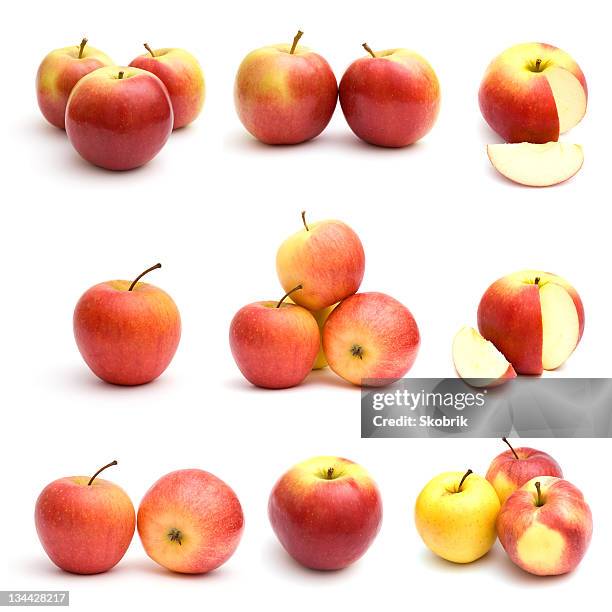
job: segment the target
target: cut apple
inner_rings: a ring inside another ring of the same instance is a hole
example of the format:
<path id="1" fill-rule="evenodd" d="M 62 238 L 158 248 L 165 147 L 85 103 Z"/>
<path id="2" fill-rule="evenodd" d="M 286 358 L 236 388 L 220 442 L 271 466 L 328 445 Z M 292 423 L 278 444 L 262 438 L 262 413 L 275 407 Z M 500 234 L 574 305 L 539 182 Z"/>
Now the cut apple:
<path id="1" fill-rule="evenodd" d="M 550 142 L 543 144 L 524 143 L 513 144 L 493 144 L 487 145 L 488 156 L 494 168 L 501 174 L 510 180 L 522 185 L 538 187 L 546 187 L 561 183 L 573 177 L 581 168 L 584 160 L 583 151 L 580 145 L 555 142 Z"/>
<path id="2" fill-rule="evenodd" d="M 580 122 L 586 113 L 587 103 L 587 96 L 584 88 L 581 82 L 569 71 L 560 67 L 554 66 L 544 71 L 544 74 L 547 79 L 551 89 L 556 105 L 559 123 L 559 132 L 564 133 L 568 131 Z"/>
<path id="3" fill-rule="evenodd" d="M 490 342 L 484 338 L 473 328 L 465 326 L 457 333 L 453 341 L 452 353 L 455 368 L 459 376 L 469 384 L 476 387 L 487 387 L 496 386 L 516 377 L 516 373 L 513 367 L 499 350 Z"/>

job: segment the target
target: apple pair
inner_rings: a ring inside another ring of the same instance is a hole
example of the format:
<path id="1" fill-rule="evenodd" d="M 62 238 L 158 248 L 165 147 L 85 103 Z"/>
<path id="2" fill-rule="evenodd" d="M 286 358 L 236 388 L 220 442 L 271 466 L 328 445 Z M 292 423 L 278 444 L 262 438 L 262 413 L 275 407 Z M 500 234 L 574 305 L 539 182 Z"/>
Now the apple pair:
<path id="1" fill-rule="evenodd" d="M 297 144 L 318 136 L 331 120 L 338 96 L 346 120 L 355 134 L 368 143 L 389 147 L 401 147 L 416 142 L 431 129 L 437 117 L 440 99 L 440 87 L 434 71 L 424 58 L 407 49 L 397 49 L 375 52 L 365 43 L 367 56 L 352 63 L 342 77 L 339 89 L 332 69 L 323 57 L 297 44 L 303 34 L 299 31 L 292 43 L 267 46 L 249 53 L 242 62 L 236 76 L 234 94 L 237 113 L 244 126 L 255 138 L 267 144 Z"/>
<path id="2" fill-rule="evenodd" d="M 584 330 L 584 309 L 578 293 L 566 280 L 556 275 L 539 271 L 525 270 L 499 279 L 488 288 L 481 299 L 478 309 L 478 332 L 472 328 L 465 327 L 460 330 L 453 341 L 453 361 L 459 376 L 475 386 L 493 386 L 515 378 L 517 374 L 540 374 L 545 370 L 553 370 L 561 366 L 577 347 Z"/>
<path id="3" fill-rule="evenodd" d="M 118 463 L 114 461 L 97 471 L 91 478 L 84 476 L 61 478 L 47 485 L 37 499 L 35 511 L 36 529 L 42 545 L 51 560 L 64 571 L 80 574 L 93 574 L 108 571 L 122 559 L 132 539 L 136 525 L 145 550 L 152 559 L 167 569 L 182 573 L 200 574 L 213 570 L 229 559 L 237 547 L 242 534 L 244 521 L 240 502 L 231 488 L 212 474 L 198 469 L 178 470 L 160 478 L 146 493 L 138 509 L 137 522 L 133 505 L 129 497 L 119 486 L 97 477 L 103 470 Z"/>
<path id="4" fill-rule="evenodd" d="M 131 169 L 147 163 L 160 151 L 172 131 L 191 123 L 200 113 L 204 101 L 205 87 L 203 74 L 195 57 L 181 49 L 153 49 L 146 43 L 147 53 L 136 57 L 128 67 L 116 66 L 106 54 L 87 45 L 87 39 L 83 39 L 80 45 L 54 50 L 45 57 L 39 67 L 36 79 L 36 89 L 40 109 L 49 122 L 60 128 L 65 128 L 70 141 L 83 158 L 96 165 L 113 170 Z"/>
<path id="5" fill-rule="evenodd" d="M 240 309 L 231 322 L 229 338 L 233 356 L 241 372 L 252 384 L 266 388 L 288 388 L 301 383 L 312 369 L 328 364 L 335 373 L 353 384 L 382 384 L 375 379 L 398 379 L 408 371 L 416 358 L 420 340 L 417 324 L 408 309 L 392 297 L 378 292 L 358 293 L 365 267 L 365 257 L 362 245 L 356 233 L 343 222 L 334 219 L 309 224 L 302 212 L 303 228 L 283 242 L 277 253 L 277 274 L 286 293 L 278 302 L 269 301 L 252 303 Z"/>
<path id="6" fill-rule="evenodd" d="M 560 183 L 574 176 L 583 165 L 582 146 L 557 142 L 560 135 L 568 131 L 580 122 L 586 113 L 588 92 L 584 73 L 569 54 L 552 45 L 539 43 L 526 43 L 513 46 L 502 53 L 491 62 L 486 71 L 479 90 L 480 109 L 486 121 L 508 144 L 488 145 L 487 151 L 492 165 L 503 175 L 513 181 L 527 186 L 548 186 Z"/>

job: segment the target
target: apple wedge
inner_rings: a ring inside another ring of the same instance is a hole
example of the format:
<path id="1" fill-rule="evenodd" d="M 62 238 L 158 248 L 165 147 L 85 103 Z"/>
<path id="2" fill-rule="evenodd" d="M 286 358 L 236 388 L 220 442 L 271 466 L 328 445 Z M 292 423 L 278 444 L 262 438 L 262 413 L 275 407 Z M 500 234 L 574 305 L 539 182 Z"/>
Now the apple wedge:
<path id="1" fill-rule="evenodd" d="M 550 142 L 543 144 L 535 144 L 523 142 L 515 144 L 487 144 L 487 154 L 494 168 L 505 177 L 512 181 L 522 185 L 537 187 L 546 187 L 561 183 L 571 178 L 579 171 L 583 164 L 584 158 L 582 147 L 578 145 L 556 142 Z"/>
<path id="2" fill-rule="evenodd" d="M 454 366 L 459 376 L 473 387 L 490 387 L 502 384 L 516 377 L 516 373 L 513 367 L 493 344 L 485 339 L 473 328 L 465 326 L 454 337 L 452 350 Z"/>

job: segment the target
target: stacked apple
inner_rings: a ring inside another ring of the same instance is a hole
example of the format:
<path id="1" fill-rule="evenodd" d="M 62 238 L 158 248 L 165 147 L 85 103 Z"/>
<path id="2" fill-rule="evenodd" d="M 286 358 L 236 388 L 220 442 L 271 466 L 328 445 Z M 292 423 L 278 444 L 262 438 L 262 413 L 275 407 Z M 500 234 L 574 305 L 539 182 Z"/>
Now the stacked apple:
<path id="1" fill-rule="evenodd" d="M 488 288 L 481 299 L 478 309 L 478 330 L 464 326 L 456 335 L 453 342 L 453 359 L 457 374 L 470 384 L 477 387 L 496 386 L 514 378 L 518 374 L 540 375 L 544 370 L 554 370 L 563 364 L 577 347 L 584 331 L 584 309 L 578 293 L 565 279 L 553 274 L 531 270 L 525 270 L 499 279 Z"/>
<path id="2" fill-rule="evenodd" d="M 229 336 L 230 347 L 235 361 L 245 378 L 256 386 L 273 389 L 287 388 L 300 384 L 311 370 L 323 367 L 327 363 L 336 374 L 356 385 L 383 385 L 390 379 L 398 379 L 410 369 L 416 358 L 420 341 L 418 327 L 410 311 L 394 298 L 382 293 L 358 293 L 365 269 L 365 256 L 361 241 L 355 232 L 343 222 L 334 219 L 309 224 L 302 212 L 303 228 L 283 242 L 278 250 L 276 262 L 278 277 L 286 293 L 280 300 L 255 302 L 240 309 L 231 322 Z"/>
<path id="3" fill-rule="evenodd" d="M 85 37 L 79 45 L 54 50 L 45 57 L 39 67 L 36 79 L 36 87 L 39 106 L 45 118 L 54 126 L 65 129 L 69 140 L 80 155 L 92 164 L 111 170 L 127 170 L 142 166 L 158 154 L 168 139 L 171 132 L 192 122 L 200 112 L 204 102 L 205 88 L 203 73 L 195 57 L 181 49 L 153 49 L 145 43 L 147 53 L 136 58 L 126 67 L 116 65 L 106 54 L 88 45 Z"/>
<path id="4" fill-rule="evenodd" d="M 577 63 L 565 52 L 551 45 L 539 43 L 527 43 L 514 46 L 506 50 L 493 60 L 486 70 L 479 92 L 480 109 L 486 121 L 508 144 L 491 144 L 486 147 L 492 166 L 508 179 L 527 186 L 551 186 L 569 179 L 579 171 L 583 163 L 582 146 L 558 142 L 559 136 L 577 125 L 585 115 L 588 95 L 585 77 Z"/>
<path id="5" fill-rule="evenodd" d="M 495 458 L 489 468 L 485 479 L 469 471 L 443 473 L 431 480 L 420 493 L 415 503 L 415 521 L 417 529 L 425 544 L 438 556 L 456 563 L 470 563 L 485 555 L 491 548 L 498 537 L 511 560 L 523 570 L 536 575 L 557 575 L 570 572 L 577 567 L 587 550 L 592 535 L 592 519 L 590 510 L 581 492 L 564 478 L 558 463 L 548 454 L 531 448 L 514 448 L 503 438 L 509 449 Z"/>
<path id="6" fill-rule="evenodd" d="M 437 117 L 440 99 L 440 87 L 434 71 L 424 58 L 407 49 L 394 49 L 376 52 L 364 43 L 368 55 L 353 62 L 342 77 L 339 88 L 332 70 L 324 58 L 298 43 L 303 33 L 299 30 L 292 43 L 266 46 L 251 52 L 243 60 L 236 75 L 234 93 L 236 110 L 243 125 L 254 137 L 266 144 L 297 144 L 318 136 L 330 122 L 338 97 L 346 120 L 355 134 L 368 143 L 389 147 L 402 147 L 416 142 L 431 129 Z"/>

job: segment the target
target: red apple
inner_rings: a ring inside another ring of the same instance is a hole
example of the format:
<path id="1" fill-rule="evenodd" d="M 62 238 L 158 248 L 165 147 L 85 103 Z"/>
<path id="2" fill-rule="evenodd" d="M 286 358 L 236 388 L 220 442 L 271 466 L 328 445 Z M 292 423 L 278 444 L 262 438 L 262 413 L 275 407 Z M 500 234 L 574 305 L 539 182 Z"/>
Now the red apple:
<path id="1" fill-rule="evenodd" d="M 553 274 L 531 270 L 524 270 L 499 279 L 490 286 L 481 299 L 478 309 L 478 328 L 483 337 L 493 343 L 519 374 L 541 374 L 543 370 L 553 370 L 563 364 L 575 349 L 581 339 L 584 327 L 584 309 L 578 293 L 566 280 Z"/>
<path id="2" fill-rule="evenodd" d="M 177 349 L 181 333 L 181 324 L 179 312 L 172 298 L 160 288 L 138 281 L 147 273 L 162 266 L 157 264 L 137 277 L 134 281 L 118 280 L 109 281 L 95 285 L 85 292 L 76 305 L 73 321 L 75 338 L 78 348 L 86 363 L 96 375 L 106 382 L 122 385 L 136 385 L 149 382 L 156 378 L 167 368 Z"/>
<path id="3" fill-rule="evenodd" d="M 370 54 L 353 62 L 342 77 L 339 88 L 340 104 L 349 126 L 358 137 L 371 144 L 388 147 L 403 147 L 418 141 L 432 129 L 438 115 L 440 103 L 440 86 L 435 72 L 426 60 L 415 52 L 401 48 L 375 52 L 364 42 L 363 48 Z"/>
<path id="4" fill-rule="evenodd" d="M 324 309 L 355 293 L 359 288 L 365 272 L 365 256 L 362 244 L 356 233 L 343 222 L 335 220 L 326 220 L 314 223 L 306 223 L 305 212 L 302 212 L 303 229 L 293 234 L 282 243 L 277 252 L 276 261 L 277 275 L 286 292 L 300 283 L 304 289 L 293 297 L 296 303 L 313 311 Z"/>
<path id="5" fill-rule="evenodd" d="M 122 559 L 130 544 L 135 530 L 135 511 L 130 498 L 118 485 L 96 477 L 106 468 L 118 463 L 114 461 L 99 470 L 92 476 L 77 476 L 58 479 L 45 487 L 36 501 L 35 522 L 38 536 L 45 551 L 53 563 L 65 571 L 80 574 L 94 574 L 108 571 Z"/>
<path id="6" fill-rule="evenodd" d="M 80 44 L 54 50 L 45 57 L 39 66 L 36 77 L 36 90 L 38 103 L 43 116 L 53 125 L 64 130 L 66 107 L 69 96 L 76 83 L 84 76 L 97 69 L 114 63 L 105 53 L 93 47 L 87 46 L 88 38 L 83 38 Z"/>
<path id="7" fill-rule="evenodd" d="M 256 386 L 273 389 L 278 389 L 292 387 L 301 383 L 312 369 L 320 347 L 320 334 L 317 322 L 309 311 L 299 306 L 284 302 L 287 297 L 302 289 L 299 285 L 277 302 L 270 301 L 256 302 L 245 306 L 238 311 L 231 322 L 229 336 L 230 346 L 234 359 L 240 370 L 247 380 Z"/>
<path id="8" fill-rule="evenodd" d="M 110 66 L 95 70 L 80 80 L 70 94 L 66 110 L 66 131 L 71 144 L 84 159 L 95 165 L 112 170 L 128 170 L 144 165 L 159 153 L 171 133 L 173 124 L 173 111 L 168 91 L 160 79 L 152 73 L 133 67 Z"/>
<path id="9" fill-rule="evenodd" d="M 420 337 L 417 323 L 408 309 L 395 299 L 383 293 L 372 292 L 355 294 L 341 302 L 329 316 L 323 330 L 323 349 L 330 367 L 334 372 L 346 380 L 356 385 L 371 386 L 381 386 L 400 378 L 410 370 L 416 358 L 420 342 Z"/>
<path id="10" fill-rule="evenodd" d="M 382 520 L 382 501 L 376 484 L 363 467 L 347 459 L 336 457 L 316 457 L 296 465 L 283 475 L 274 486 L 269 499 L 268 512 L 272 528 L 285 549 L 296 561 L 309 568 L 320 570 L 335 570 L 344 568 L 358 560 L 368 549 L 379 531 Z"/>
<path id="11" fill-rule="evenodd" d="M 129 65 L 156 74 L 167 88 L 172 104 L 174 119 L 173 129 L 184 127 L 196 119 L 203 107 L 205 95 L 205 84 L 203 72 L 197 60 L 193 55 L 182 49 L 170 48 L 153 49 L 146 43 L 147 53 L 136 57 Z"/>
<path id="12" fill-rule="evenodd" d="M 244 126 L 255 138 L 267 144 L 296 144 L 317 137 L 328 124 L 336 106 L 338 89 L 335 77 L 328 63 L 319 55 L 297 44 L 303 33 L 299 31 L 292 44 L 279 44 L 264 47 L 251 52 L 243 59 L 235 79 L 234 97 L 237 113 Z"/>
<path id="13" fill-rule="evenodd" d="M 521 447 L 514 449 L 505 437 L 501 439 L 509 446 L 509 450 L 501 453 L 493 460 L 486 474 L 486 478 L 494 487 L 502 505 L 511 494 L 530 480 L 538 476 L 551 476 L 562 478 L 563 474 L 560 466 L 551 456 L 544 452 L 528 447 Z"/>
<path id="14" fill-rule="evenodd" d="M 527 572 L 543 576 L 565 574 L 575 569 L 587 551 L 592 536 L 592 518 L 590 509 L 580 491 L 566 480 L 549 476 L 539 476 L 529 481 L 511 495 L 503 505 L 497 520 L 497 529 L 500 542 L 513 562 Z"/>
<path id="15" fill-rule="evenodd" d="M 184 469 L 169 473 L 161 478 L 147 491 L 138 509 L 137 527 L 144 548 L 148 556 L 163 567 L 175 572 L 190 574 L 201 574 L 214 570 L 226 562 L 234 553 L 242 536 L 244 521 L 241 505 L 234 491 L 224 482 L 209 472 L 197 469 Z"/>

